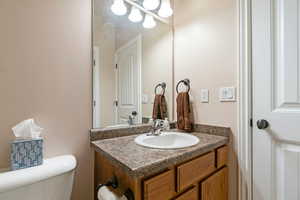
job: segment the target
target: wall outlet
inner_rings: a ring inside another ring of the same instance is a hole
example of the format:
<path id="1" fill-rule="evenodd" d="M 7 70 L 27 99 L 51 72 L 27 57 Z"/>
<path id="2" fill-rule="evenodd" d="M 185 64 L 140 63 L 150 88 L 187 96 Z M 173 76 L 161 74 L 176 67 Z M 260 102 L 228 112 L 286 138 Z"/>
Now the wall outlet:
<path id="1" fill-rule="evenodd" d="M 223 102 L 236 101 L 236 91 L 235 87 L 222 87 L 221 89 L 220 87 L 219 94 L 219 98 L 220 102 Z"/>
<path id="2" fill-rule="evenodd" d="M 202 103 L 209 103 L 209 90 L 207 89 L 201 89 L 200 94 L 200 99 Z"/>

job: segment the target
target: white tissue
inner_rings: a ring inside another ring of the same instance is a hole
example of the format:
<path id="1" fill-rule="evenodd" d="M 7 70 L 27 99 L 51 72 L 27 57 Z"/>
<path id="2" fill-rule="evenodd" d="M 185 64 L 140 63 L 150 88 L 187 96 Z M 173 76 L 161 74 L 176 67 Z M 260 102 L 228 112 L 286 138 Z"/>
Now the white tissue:
<path id="1" fill-rule="evenodd" d="M 127 200 L 127 199 L 124 195 L 121 197 L 120 197 L 109 189 L 107 186 L 102 186 L 98 191 L 97 197 L 98 195 L 98 200 Z"/>
<path id="2" fill-rule="evenodd" d="M 14 127 L 12 128 L 13 134 L 14 132 L 15 137 L 20 138 L 30 138 L 34 139 L 39 138 L 41 137 L 41 133 L 43 129 L 44 128 L 39 127 L 34 121 L 34 119 L 29 119 L 21 122 Z"/>

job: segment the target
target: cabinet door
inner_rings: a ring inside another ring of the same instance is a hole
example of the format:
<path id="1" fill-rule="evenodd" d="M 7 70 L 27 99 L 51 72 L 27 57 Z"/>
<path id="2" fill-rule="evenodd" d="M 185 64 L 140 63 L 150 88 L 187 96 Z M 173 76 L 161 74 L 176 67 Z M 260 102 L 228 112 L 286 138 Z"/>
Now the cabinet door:
<path id="1" fill-rule="evenodd" d="M 177 167 L 177 191 L 180 191 L 190 186 L 201 179 L 210 174 L 215 170 L 215 152 L 211 152 L 207 154 L 199 157 L 193 160 L 183 164 Z"/>
<path id="2" fill-rule="evenodd" d="M 174 170 L 170 170 L 154 177 L 144 181 L 144 200 L 165 200 L 170 198 L 174 195 L 175 191 L 175 177 Z"/>
<path id="3" fill-rule="evenodd" d="M 224 146 L 220 148 L 219 147 L 216 151 L 217 159 L 217 168 L 220 168 L 227 164 L 228 156 L 228 146 Z"/>
<path id="4" fill-rule="evenodd" d="M 196 186 L 192 188 L 175 199 L 176 200 L 198 200 L 198 189 Z"/>
<path id="5" fill-rule="evenodd" d="M 227 167 L 225 167 L 211 176 L 201 183 L 201 200 L 228 200 L 228 171 Z"/>

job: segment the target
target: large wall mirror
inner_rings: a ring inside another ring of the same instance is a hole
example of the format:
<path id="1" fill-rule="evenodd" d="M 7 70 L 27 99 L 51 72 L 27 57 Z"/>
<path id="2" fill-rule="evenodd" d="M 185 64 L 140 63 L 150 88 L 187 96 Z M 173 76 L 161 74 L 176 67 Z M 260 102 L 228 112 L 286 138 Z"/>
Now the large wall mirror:
<path id="1" fill-rule="evenodd" d="M 93 33 L 93 55 L 94 59 L 93 76 L 93 128 L 127 126 L 133 124 L 147 123 L 152 119 L 155 95 L 155 87 L 158 95 L 164 93 L 168 119 L 172 121 L 173 96 L 172 91 L 173 57 L 172 59 L 173 39 L 172 28 L 169 18 L 159 17 L 158 10 L 150 11 L 142 8 L 142 1 L 122 0 L 94 0 Z"/>

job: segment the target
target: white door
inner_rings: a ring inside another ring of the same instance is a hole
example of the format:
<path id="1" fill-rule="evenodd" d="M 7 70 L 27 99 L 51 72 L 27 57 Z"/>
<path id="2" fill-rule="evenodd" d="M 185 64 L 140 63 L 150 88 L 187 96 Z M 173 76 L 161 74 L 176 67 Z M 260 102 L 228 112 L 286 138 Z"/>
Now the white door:
<path id="1" fill-rule="evenodd" d="M 300 65 L 300 0 L 252 0 L 253 55 L 253 120 L 254 124 L 253 129 L 253 200 L 300 200 Z M 264 129 L 259 129 L 256 121 L 264 119 L 269 122 L 269 127 Z"/>
<path id="2" fill-rule="evenodd" d="M 100 70 L 99 49 L 100 48 L 95 46 L 93 49 L 93 128 L 99 128 L 100 126 L 100 86 Z"/>
<path id="3" fill-rule="evenodd" d="M 137 115 L 135 119 L 135 123 L 141 123 L 141 62 L 141 38 L 137 36 L 137 38 L 129 42 L 119 49 L 118 49 L 116 57 L 117 59 L 117 111 L 116 120 L 118 124 L 122 124 L 127 123 L 130 115 L 135 111 Z"/>

